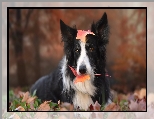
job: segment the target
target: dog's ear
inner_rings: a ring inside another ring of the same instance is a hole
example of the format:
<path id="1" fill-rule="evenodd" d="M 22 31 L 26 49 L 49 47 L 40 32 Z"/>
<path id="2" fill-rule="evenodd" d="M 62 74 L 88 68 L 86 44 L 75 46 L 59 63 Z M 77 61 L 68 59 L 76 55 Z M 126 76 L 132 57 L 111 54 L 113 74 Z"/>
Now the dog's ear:
<path id="1" fill-rule="evenodd" d="M 103 43 L 103 45 L 107 44 L 108 43 L 109 33 L 109 29 L 107 15 L 105 12 L 102 17 L 99 21 L 97 21 L 95 25 L 94 21 L 91 26 L 91 30 L 94 34 L 98 36 L 100 41 L 102 41 L 99 43 Z"/>
<path id="2" fill-rule="evenodd" d="M 71 59 L 72 57 L 72 52 L 74 47 L 74 43 L 73 43 L 76 38 L 77 34 L 77 30 L 74 28 L 72 28 L 68 26 L 61 20 L 60 21 L 60 27 L 62 36 L 62 40 L 64 43 L 64 51 L 66 55 L 66 57 L 67 59 Z M 68 60 L 70 61 L 72 60 Z"/>
<path id="3" fill-rule="evenodd" d="M 60 21 L 60 26 L 62 37 L 62 41 L 67 42 L 72 42 L 75 37 L 76 39 L 77 34 L 77 30 L 74 28 L 72 28 L 68 26 L 61 20 Z"/>
<path id="4" fill-rule="evenodd" d="M 95 23 L 93 23 L 91 27 L 91 31 L 98 37 L 98 46 L 100 54 L 100 56 L 99 63 L 101 67 L 105 67 L 106 59 L 106 44 L 107 44 L 109 40 L 108 41 L 109 37 L 109 29 L 107 15 L 108 14 L 104 13 L 101 19 Z"/>

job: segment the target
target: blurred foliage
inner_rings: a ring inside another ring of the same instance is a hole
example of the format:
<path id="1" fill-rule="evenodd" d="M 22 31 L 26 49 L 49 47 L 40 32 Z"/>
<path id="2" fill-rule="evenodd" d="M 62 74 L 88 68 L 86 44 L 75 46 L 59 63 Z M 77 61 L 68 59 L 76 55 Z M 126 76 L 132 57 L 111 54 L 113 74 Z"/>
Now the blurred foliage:
<path id="1" fill-rule="evenodd" d="M 120 29 L 119 30 L 119 38 L 121 39 L 117 49 L 118 53 L 119 56 L 115 59 L 114 64 L 111 68 L 112 68 L 114 76 L 121 86 L 121 88 L 117 87 L 117 89 L 121 90 L 122 92 L 126 93 L 129 91 L 134 91 L 136 87 L 137 88 L 146 87 L 146 14 L 145 10 L 135 10 L 132 12 L 122 13 L 125 15 L 123 15 L 119 25 Z M 130 85 L 127 87 L 125 86 Z"/>

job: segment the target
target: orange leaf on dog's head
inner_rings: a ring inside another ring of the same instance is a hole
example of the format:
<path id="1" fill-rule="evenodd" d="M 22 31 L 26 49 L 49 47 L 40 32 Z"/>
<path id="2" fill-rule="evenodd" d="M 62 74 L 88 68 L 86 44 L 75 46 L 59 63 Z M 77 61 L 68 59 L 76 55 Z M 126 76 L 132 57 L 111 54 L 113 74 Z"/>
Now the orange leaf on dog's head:
<path id="1" fill-rule="evenodd" d="M 94 33 L 89 30 L 87 31 L 82 30 L 78 30 L 77 36 L 76 39 L 80 39 L 82 42 L 86 42 L 86 35 L 89 34 L 96 35 Z"/>

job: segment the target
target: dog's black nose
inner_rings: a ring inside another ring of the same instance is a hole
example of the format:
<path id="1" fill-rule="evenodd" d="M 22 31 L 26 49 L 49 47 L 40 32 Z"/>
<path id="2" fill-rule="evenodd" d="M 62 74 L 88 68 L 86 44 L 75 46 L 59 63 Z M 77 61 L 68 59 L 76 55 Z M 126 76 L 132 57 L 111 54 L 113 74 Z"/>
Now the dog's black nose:
<path id="1" fill-rule="evenodd" d="M 79 71 L 81 74 L 85 74 L 86 72 L 86 65 L 82 65 L 79 67 Z"/>

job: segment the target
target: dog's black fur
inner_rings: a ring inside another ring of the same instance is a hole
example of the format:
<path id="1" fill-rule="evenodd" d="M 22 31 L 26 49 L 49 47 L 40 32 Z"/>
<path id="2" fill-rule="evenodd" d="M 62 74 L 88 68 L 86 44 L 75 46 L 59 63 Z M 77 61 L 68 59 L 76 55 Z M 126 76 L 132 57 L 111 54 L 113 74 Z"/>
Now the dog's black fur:
<path id="1" fill-rule="evenodd" d="M 106 104 L 110 98 L 110 93 L 109 84 L 108 80 L 105 75 L 106 55 L 106 44 L 108 43 L 109 35 L 109 28 L 108 24 L 107 15 L 105 12 L 104 14 L 100 20 L 95 23 L 92 23 L 91 30 L 95 35 L 89 34 L 86 36 L 87 40 L 86 44 L 87 56 L 89 57 L 89 61 L 91 65 L 91 67 L 95 67 L 93 72 L 95 72 L 102 75 L 100 76 L 95 76 L 94 79 L 93 85 L 97 88 L 95 92 L 95 95 L 91 96 L 93 102 L 98 101 L 98 103 L 102 104 L 103 100 Z M 71 85 L 70 86 L 69 91 L 68 89 L 64 89 L 64 82 L 62 73 L 63 73 L 61 69 L 64 62 L 63 59 L 59 64 L 57 68 L 50 74 L 41 78 L 33 85 L 31 89 L 31 93 L 36 89 L 37 89 L 36 94 L 40 99 L 45 100 L 52 100 L 52 101 L 57 103 L 59 99 L 62 102 L 66 102 L 73 103 L 73 100 L 76 90 L 73 89 Z M 68 66 L 71 66 L 75 68 L 77 67 L 77 62 L 81 52 L 80 51 L 81 49 L 79 44 L 79 40 L 76 40 L 77 33 L 77 29 L 76 28 L 72 28 L 68 26 L 62 21 L 60 19 L 60 24 L 62 36 L 62 40 L 64 43 L 64 50 L 66 58 L 66 68 L 65 75 L 69 76 L 70 78 L 66 80 L 70 80 L 72 83 L 75 78 L 74 74 L 72 72 Z M 94 51 L 90 51 L 91 47 L 93 47 Z M 77 49 L 80 52 L 76 52 Z"/>

